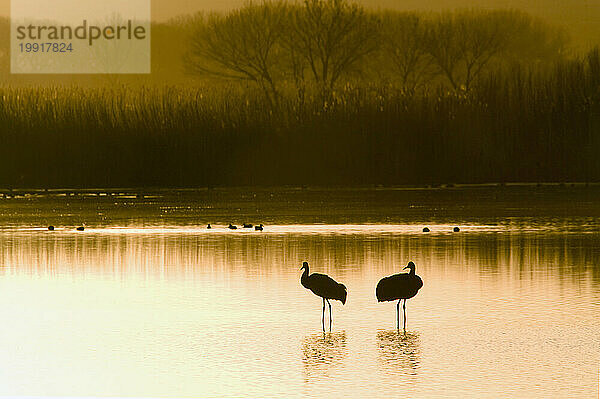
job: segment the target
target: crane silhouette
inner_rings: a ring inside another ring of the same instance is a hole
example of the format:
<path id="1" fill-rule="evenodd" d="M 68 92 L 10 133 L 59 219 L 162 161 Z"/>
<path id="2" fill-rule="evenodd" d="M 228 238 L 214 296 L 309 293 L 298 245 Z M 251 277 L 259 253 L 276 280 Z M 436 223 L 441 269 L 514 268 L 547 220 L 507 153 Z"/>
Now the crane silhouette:
<path id="1" fill-rule="evenodd" d="M 399 310 L 400 302 L 404 299 L 403 309 L 404 313 L 403 326 L 406 331 L 406 300 L 412 298 L 417 294 L 419 289 L 423 287 L 423 281 L 415 272 L 416 266 L 412 261 L 403 269 L 410 269 L 410 273 L 403 273 L 385 277 L 378 282 L 376 289 L 376 295 L 378 302 L 398 300 L 397 307 L 397 329 L 399 329 Z"/>
<path id="2" fill-rule="evenodd" d="M 314 273 L 309 275 L 309 266 L 308 262 L 303 262 L 303 266 L 299 269 L 304 271 L 301 277 L 301 284 L 306 288 L 312 291 L 314 294 L 323 298 L 322 327 L 325 332 L 324 316 L 325 318 L 325 302 L 327 302 L 329 306 L 330 320 L 330 332 L 332 325 L 332 316 L 330 299 L 338 300 L 345 304 L 347 296 L 347 288 L 342 284 L 338 283 L 330 277 L 324 274 Z"/>

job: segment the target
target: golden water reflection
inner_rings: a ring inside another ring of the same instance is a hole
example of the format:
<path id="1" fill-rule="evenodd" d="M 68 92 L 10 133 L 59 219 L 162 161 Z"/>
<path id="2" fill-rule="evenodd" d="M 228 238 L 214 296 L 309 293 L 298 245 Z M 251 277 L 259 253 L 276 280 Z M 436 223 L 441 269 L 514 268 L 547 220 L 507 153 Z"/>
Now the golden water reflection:
<path id="1" fill-rule="evenodd" d="M 239 397 L 387 397 L 405 394 L 410 397 L 446 397 L 449 392 L 474 397 L 552 397 L 553 392 L 566 391 L 573 397 L 590 397 L 597 393 L 597 364 L 600 345 L 597 318 L 600 300 L 599 233 L 521 231 L 509 228 L 499 231 L 466 231 L 459 234 L 374 233 L 371 226 L 363 232 L 354 224 L 351 233 L 321 225 L 314 234 L 309 231 L 277 234 L 193 234 L 137 227 L 135 232 L 99 232 L 90 227 L 84 233 L 0 230 L 0 321 L 9 328 L 0 329 L 0 356 L 11 365 L 0 373 L 0 395 L 32 396 Z M 374 291 L 379 278 L 398 272 L 411 259 L 425 283 L 418 295 L 407 302 L 407 333 L 386 330 L 396 326 L 395 303 L 377 303 Z M 321 333 L 321 300 L 300 285 L 300 265 L 307 259 L 315 272 L 325 273 L 348 286 L 348 303 L 333 302 L 333 334 Z"/>
<path id="2" fill-rule="evenodd" d="M 308 380 L 314 377 L 318 377 L 329 376 L 331 372 L 336 366 L 340 365 L 347 355 L 348 350 L 346 342 L 347 338 L 346 331 L 341 332 L 325 333 L 307 336 L 302 343 L 302 359 L 304 367 L 305 379 Z"/>
<path id="3" fill-rule="evenodd" d="M 146 234 L 80 234 L 53 235 L 46 232 L 4 232 L 0 234 L 0 258 L 1 272 L 45 276 L 73 275 L 81 277 L 102 275 L 110 278 L 130 276 L 165 279 L 193 279 L 204 273 L 221 273 L 225 276 L 238 273 L 254 276 L 276 273 L 294 268 L 304 260 L 330 271 L 337 270 L 342 276 L 352 270 L 365 269 L 370 273 L 394 270 L 411 259 L 415 262 L 420 273 L 432 269 L 439 273 L 478 275 L 485 280 L 510 276 L 529 281 L 540 274 L 561 280 L 565 279 L 589 289 L 600 284 L 600 269 L 597 265 L 600 255 L 597 250 L 598 234 L 581 234 L 559 233 L 546 234 L 511 231 L 504 233 L 479 233 L 435 236 L 412 234 L 288 234 L 271 236 L 267 235 L 207 235 L 155 233 L 150 228 Z"/>
<path id="4" fill-rule="evenodd" d="M 391 330 L 389 331 L 379 331 L 377 334 L 377 340 L 379 351 L 379 355 L 382 365 L 386 368 L 409 375 L 417 375 L 420 364 L 420 337 L 418 332 L 406 332 L 398 330 Z"/>

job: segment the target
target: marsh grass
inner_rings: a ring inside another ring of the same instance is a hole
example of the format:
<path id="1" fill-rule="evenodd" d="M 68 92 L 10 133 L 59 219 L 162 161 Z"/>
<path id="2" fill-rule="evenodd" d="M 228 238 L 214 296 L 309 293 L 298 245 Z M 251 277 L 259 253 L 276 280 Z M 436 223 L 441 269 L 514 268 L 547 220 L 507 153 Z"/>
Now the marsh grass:
<path id="1" fill-rule="evenodd" d="M 539 181 L 600 181 L 600 58 L 597 49 L 581 60 L 562 62 L 543 71 L 517 67 L 485 77 L 469 92 L 430 89 L 419 93 L 408 93 L 389 85 L 347 85 L 333 94 L 332 101 L 324 105 L 318 100 L 309 96 L 302 102 L 290 95 L 284 95 L 280 106 L 275 109 L 266 104 L 260 92 L 238 85 L 193 88 L 177 87 L 147 88 L 123 86 L 107 88 L 0 88 L 0 187 L 20 187 L 211 186 L 305 184 L 367 185 L 432 184 L 450 182 Z"/>

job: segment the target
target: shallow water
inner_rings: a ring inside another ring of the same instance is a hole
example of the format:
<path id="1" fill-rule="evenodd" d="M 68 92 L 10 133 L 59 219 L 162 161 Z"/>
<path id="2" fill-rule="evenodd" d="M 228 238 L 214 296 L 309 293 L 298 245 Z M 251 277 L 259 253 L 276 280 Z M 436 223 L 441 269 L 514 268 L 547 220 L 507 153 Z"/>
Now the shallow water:
<path id="1" fill-rule="evenodd" d="M 473 200 L 442 193 L 383 194 L 332 192 L 332 196 L 276 192 L 265 201 L 263 192 L 244 200 L 237 192 L 220 193 L 218 200 L 189 196 L 178 198 L 155 196 L 143 200 L 120 199 L 16 198 L 0 202 L 0 322 L 0 355 L 5 365 L 0 373 L 0 395 L 195 397 L 487 397 L 597 397 L 600 350 L 600 235 L 596 206 L 587 193 L 540 196 L 549 200 L 514 201 L 520 195 L 485 192 Z M 377 303 L 373 292 L 379 278 L 398 272 L 410 260 L 414 261 L 425 286 L 407 305 L 407 332 L 396 332 L 395 303 Z M 321 300 L 300 285 L 300 265 L 309 260 L 312 272 L 325 272 L 348 287 L 347 305 L 333 301 L 333 332 L 321 332 Z M 265 232 L 225 229 L 227 222 L 265 222 Z M 87 222 L 85 232 L 74 231 L 73 226 Z M 49 222 L 58 225 L 53 233 L 44 228 Z M 426 224 L 432 233 L 420 232 Z M 450 232 L 458 224 L 462 232 Z M 203 226 L 214 222 L 210 231 Z"/>

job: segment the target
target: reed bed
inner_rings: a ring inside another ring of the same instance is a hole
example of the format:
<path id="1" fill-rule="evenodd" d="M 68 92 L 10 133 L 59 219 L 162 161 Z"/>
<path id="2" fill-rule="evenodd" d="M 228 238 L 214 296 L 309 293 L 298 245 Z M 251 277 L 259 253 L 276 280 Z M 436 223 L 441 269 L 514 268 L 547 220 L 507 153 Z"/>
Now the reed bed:
<path id="1" fill-rule="evenodd" d="M 284 95 L 278 108 L 269 107 L 260 93 L 239 85 L 207 87 L 159 87 L 147 88 L 123 86 L 102 88 L 55 87 L 51 88 L 0 88 L 0 187 L 191 187 L 257 185 L 383 185 L 496 182 L 575 181 L 600 181 L 600 56 L 596 49 L 581 59 L 561 62 L 543 71 L 517 67 L 483 77 L 469 93 L 433 87 L 418 93 L 408 93 L 388 84 L 348 84 L 333 94 L 331 101 L 325 104 L 309 96 L 301 102 L 292 95 Z"/>

